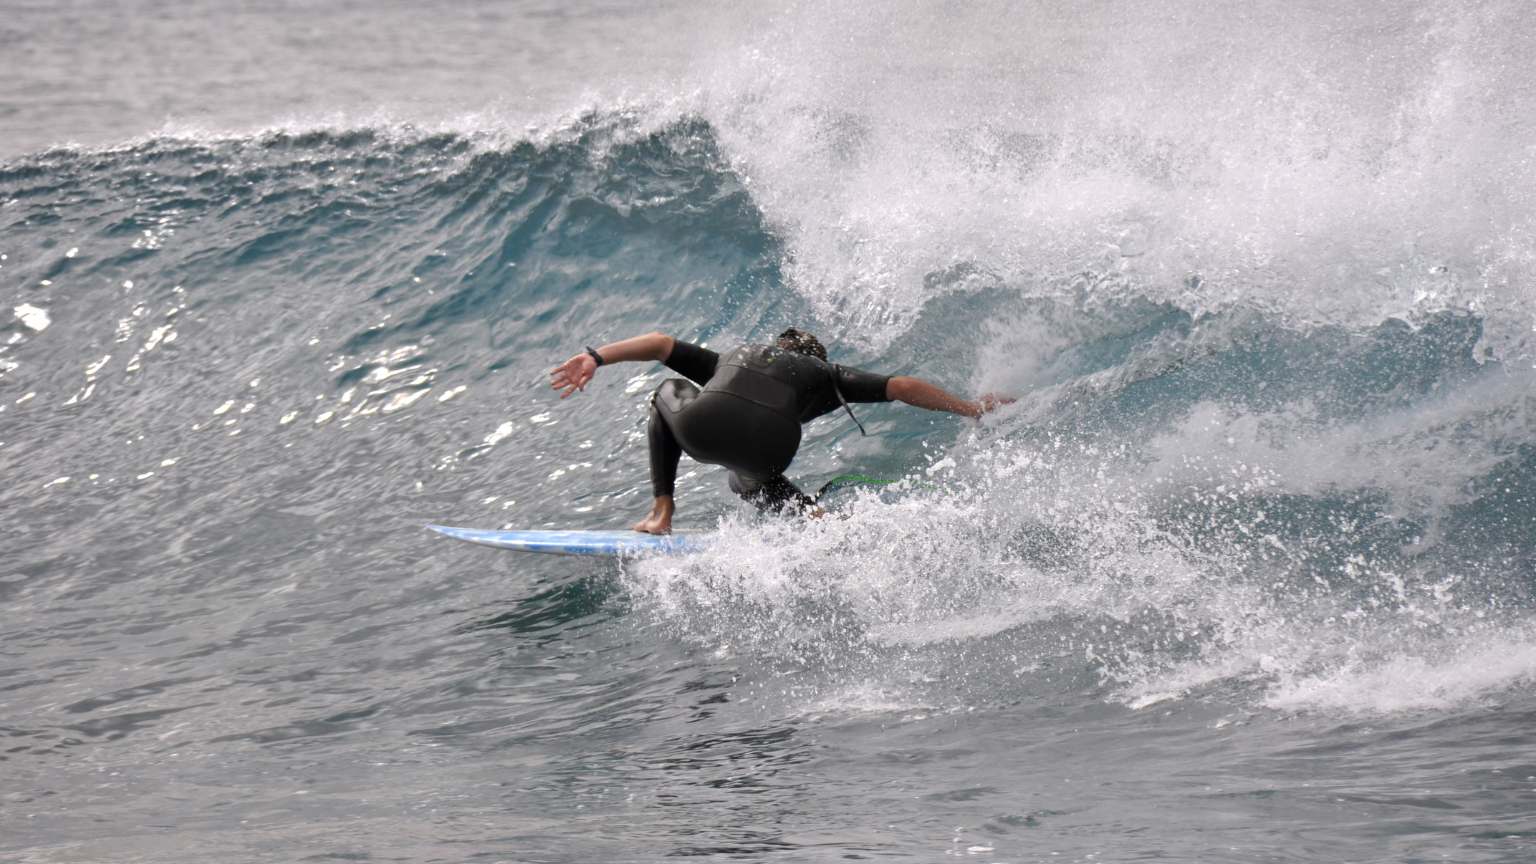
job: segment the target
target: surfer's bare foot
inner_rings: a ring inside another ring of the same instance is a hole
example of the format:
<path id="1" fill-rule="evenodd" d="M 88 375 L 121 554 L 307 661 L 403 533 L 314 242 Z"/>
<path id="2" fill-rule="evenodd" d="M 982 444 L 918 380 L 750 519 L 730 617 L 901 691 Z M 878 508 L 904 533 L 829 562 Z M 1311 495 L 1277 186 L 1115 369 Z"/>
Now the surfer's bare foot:
<path id="1" fill-rule="evenodd" d="M 656 534 L 670 534 L 672 517 L 674 513 L 674 502 L 670 496 L 661 496 L 654 499 L 652 510 L 646 517 L 632 526 L 632 530 L 643 533 Z"/>

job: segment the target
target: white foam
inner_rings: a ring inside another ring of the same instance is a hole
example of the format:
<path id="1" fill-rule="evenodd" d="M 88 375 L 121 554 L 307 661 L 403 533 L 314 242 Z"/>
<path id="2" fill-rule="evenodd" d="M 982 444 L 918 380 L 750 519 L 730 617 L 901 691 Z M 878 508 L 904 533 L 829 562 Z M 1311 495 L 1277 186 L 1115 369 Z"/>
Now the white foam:
<path id="1" fill-rule="evenodd" d="M 13 308 L 14 316 L 20 320 L 23 325 L 32 330 L 39 332 L 46 329 L 51 323 L 51 319 L 46 309 L 27 303 L 23 303 Z"/>
<path id="2" fill-rule="evenodd" d="M 1518 454 L 1536 417 L 1536 392 L 1530 372 L 1514 370 L 1494 374 L 1411 404 L 1346 422 L 1328 421 L 1317 404 L 1305 401 L 1271 413 L 1245 413 L 1225 404 L 1201 402 L 1175 427 L 1151 438 L 1146 468 L 1128 478 L 1128 487 L 1182 495 L 1194 489 L 1248 494 L 1281 491 L 1313 496 L 1358 490 L 1380 490 L 1389 494 L 1399 515 L 1434 521 L 1471 496 L 1472 482 Z"/>
<path id="3" fill-rule="evenodd" d="M 632 594 L 683 637 L 754 663 L 815 672 L 784 686 L 826 711 L 859 687 L 901 695 L 897 703 L 952 707 L 1038 685 L 1040 667 L 1093 670 L 1119 702 L 1138 708 L 1213 691 L 1225 698 L 1277 709 L 1360 713 L 1450 709 L 1498 697 L 1536 673 L 1536 644 L 1522 615 L 1457 574 L 1438 571 L 1431 558 L 1375 557 L 1368 547 L 1349 555 L 1337 572 L 1318 571 L 1307 538 L 1267 534 L 1263 522 L 1207 526 L 1200 544 L 1165 522 L 1164 492 L 1131 481 L 1147 464 L 1133 447 L 1056 440 L 1026 442 L 981 431 L 958 442 L 920 475 L 939 489 L 913 488 L 890 504 L 868 493 L 856 496 L 838 516 L 807 521 L 725 519 L 722 541 L 699 555 L 635 562 L 626 568 Z M 1201 487 L 1219 496 L 1272 492 L 1237 485 Z M 1359 482 L 1381 483 L 1383 478 L 1360 472 Z M 1460 396 L 1441 407 L 1453 418 Z M 1210 444 L 1196 439 L 1189 452 Z"/>
<path id="4" fill-rule="evenodd" d="M 1536 39 L 1518 2 L 1484 4 L 1474 13 L 1453 4 L 1428 4 L 1384 27 L 1375 7 L 1298 8 L 1289 3 L 1031 5 L 1026 13 L 1004 3 L 950 4 L 909 3 L 897 17 L 867 4 L 800 4 L 764 12 L 757 37 L 721 49 L 700 101 L 757 200 L 791 246 L 789 276 L 843 335 L 881 346 L 908 327 L 932 297 L 1005 282 L 1037 295 L 1070 293 L 1088 271 L 1098 292 L 1145 294 L 1199 311 L 1243 301 L 1304 321 L 1367 323 L 1448 307 L 1497 313 L 1490 342 L 1503 351 L 1530 344 L 1536 168 L 1518 142 L 1530 142 L 1536 113 L 1515 59 L 1536 53 Z"/>
<path id="5" fill-rule="evenodd" d="M 1536 682 L 1536 639 L 1521 631 L 1493 631 L 1464 644 L 1444 646 L 1432 656 L 1404 652 L 1373 662 L 1351 662 L 1318 673 L 1285 676 L 1264 699 L 1268 706 L 1284 710 L 1319 710 L 1360 714 L 1380 714 L 1430 710 L 1446 710 L 1504 697 L 1511 688 Z"/>

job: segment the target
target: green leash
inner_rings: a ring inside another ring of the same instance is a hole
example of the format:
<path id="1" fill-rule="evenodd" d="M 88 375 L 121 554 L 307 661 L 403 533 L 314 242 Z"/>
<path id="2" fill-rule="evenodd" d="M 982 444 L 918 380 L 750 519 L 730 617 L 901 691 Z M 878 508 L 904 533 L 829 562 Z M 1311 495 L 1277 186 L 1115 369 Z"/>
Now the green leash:
<path id="1" fill-rule="evenodd" d="M 814 497 L 819 500 L 829 492 L 842 488 L 857 486 L 886 486 L 901 482 L 902 478 L 884 478 L 856 473 L 846 473 L 834 477 L 821 486 Z"/>

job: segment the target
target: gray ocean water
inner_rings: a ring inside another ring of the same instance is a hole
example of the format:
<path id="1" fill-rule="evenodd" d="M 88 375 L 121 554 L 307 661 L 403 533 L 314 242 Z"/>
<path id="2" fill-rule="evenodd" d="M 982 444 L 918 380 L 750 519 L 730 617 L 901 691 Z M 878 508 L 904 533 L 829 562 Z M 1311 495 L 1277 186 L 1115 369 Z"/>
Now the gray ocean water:
<path id="1" fill-rule="evenodd" d="M 1022 862 L 1527 862 L 1536 852 L 1536 154 L 1536 30 L 1523 3 L 1046 3 L 0 2 L 0 749 L 0 862 L 848 860 Z M 719 348 L 766 338 L 792 324 L 819 333 L 838 361 L 1019 399 L 981 424 L 895 405 L 862 408 L 867 437 L 834 413 L 810 426 L 790 476 L 809 488 L 849 470 L 903 481 L 839 494 L 829 519 L 761 519 L 734 502 L 719 469 L 684 461 L 677 525 L 716 536 L 702 554 L 625 562 L 516 555 L 436 538 L 422 526 L 619 528 L 646 508 L 645 401 L 666 371 L 642 364 L 602 369 L 588 390 L 562 403 L 544 384 L 548 368 L 584 346 L 656 329 Z"/>

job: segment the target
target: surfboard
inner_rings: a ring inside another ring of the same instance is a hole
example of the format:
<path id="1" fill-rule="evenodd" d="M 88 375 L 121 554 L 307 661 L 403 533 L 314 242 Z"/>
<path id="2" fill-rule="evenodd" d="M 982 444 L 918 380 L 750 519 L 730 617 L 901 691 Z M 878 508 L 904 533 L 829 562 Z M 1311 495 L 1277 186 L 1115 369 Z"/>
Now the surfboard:
<path id="1" fill-rule="evenodd" d="M 527 552 L 564 555 L 610 557 L 633 557 L 643 555 L 677 555 L 699 550 L 707 544 L 703 535 L 685 533 L 668 535 L 653 535 L 623 530 L 495 530 L 475 529 L 429 524 L 427 528 L 447 537 L 496 548 Z"/>

